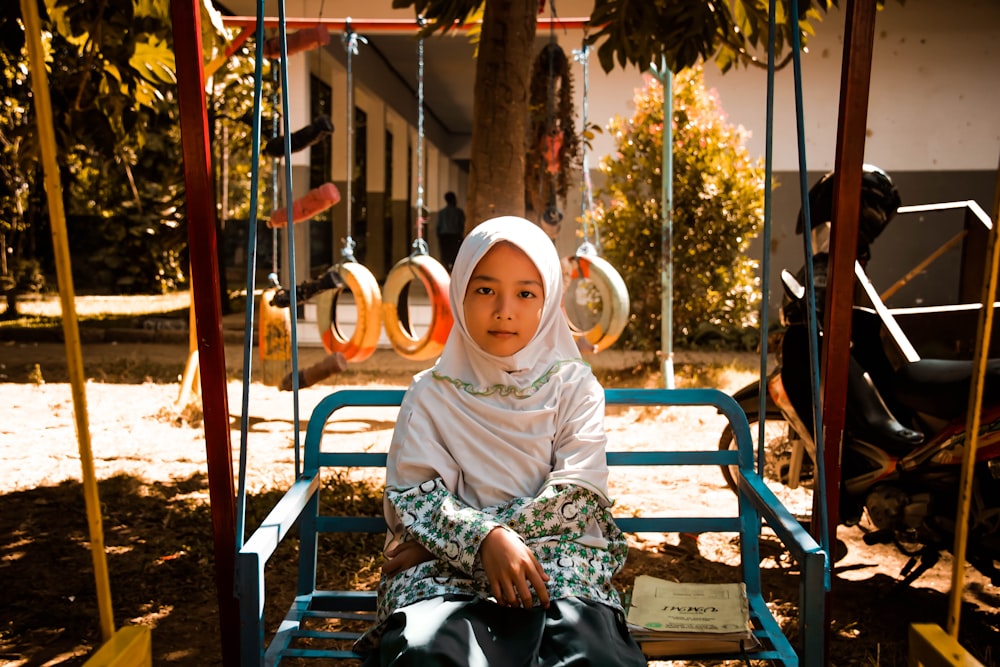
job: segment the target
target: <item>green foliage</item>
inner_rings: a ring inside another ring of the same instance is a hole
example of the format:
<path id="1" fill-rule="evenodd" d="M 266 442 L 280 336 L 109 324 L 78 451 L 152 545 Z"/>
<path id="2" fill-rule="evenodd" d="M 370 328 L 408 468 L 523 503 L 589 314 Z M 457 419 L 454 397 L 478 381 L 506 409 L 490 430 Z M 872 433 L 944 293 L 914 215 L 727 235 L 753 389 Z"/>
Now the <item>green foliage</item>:
<path id="1" fill-rule="evenodd" d="M 715 61 L 723 72 L 735 65 L 763 64 L 767 62 L 767 45 L 769 0 L 677 0 L 653 2 L 636 2 L 632 0 L 596 0 L 589 24 L 600 27 L 588 37 L 587 44 L 599 44 L 598 56 L 603 69 L 608 73 L 616 66 L 634 65 L 644 72 L 652 65 L 664 63 L 671 71 L 678 72 L 702 62 Z M 819 20 L 830 8 L 838 5 L 838 0 L 798 0 L 798 17 L 792 17 L 792 0 L 777 0 L 775 15 L 775 51 L 778 56 L 793 44 L 794 31 L 799 29 L 802 46 L 806 44 L 806 36 L 813 33 L 812 22 Z M 884 6 L 884 0 L 877 0 L 878 7 Z"/>
<path id="2" fill-rule="evenodd" d="M 97 3 L 74 0 L 45 0 L 40 18 L 57 145 L 75 283 L 79 290 L 118 293 L 157 293 L 175 289 L 183 284 L 187 265 L 187 235 L 175 66 L 168 0 L 107 0 Z M 0 211 L 0 242 L 6 262 L 0 267 L 0 287 L 11 305 L 18 294 L 38 286 L 38 267 L 51 278 L 53 272 L 47 211 L 25 37 L 17 2 L 0 7 Z M 246 46 L 214 75 L 209 110 L 219 155 L 246 155 L 230 164 L 227 217 L 248 217 L 253 61 Z M 202 14 L 204 59 L 209 60 L 225 48 L 221 18 L 206 0 Z"/>
<path id="3" fill-rule="evenodd" d="M 100 4 L 71 0 L 46 0 L 40 17 L 59 166 L 76 284 L 83 288 L 103 287 L 121 291 L 159 291 L 177 286 L 184 266 L 181 257 L 186 241 L 177 231 L 182 224 L 178 206 L 183 182 L 173 88 L 173 52 L 168 40 L 171 35 L 167 0 L 106 0 Z M 28 73 L 28 52 L 17 3 L 9 3 L 0 16 L 0 31 L 5 37 L 0 53 L 5 85 L 0 94 L 0 126 L 4 128 L 0 167 L 9 184 L 0 195 L 0 226 L 6 251 L 13 259 L 5 268 L 8 301 L 24 290 L 26 268 L 40 265 L 50 276 L 53 271 L 48 226 L 47 200 L 42 181 L 41 159 L 32 89 L 35 85 Z"/>
<path id="4" fill-rule="evenodd" d="M 752 160 L 745 146 L 746 131 L 728 124 L 716 97 L 705 89 L 702 70 L 694 67 L 674 78 L 673 141 L 673 338 L 681 344 L 749 347 L 756 343 L 756 311 L 759 301 L 756 262 L 745 255 L 751 241 L 763 224 L 764 171 L 760 160 Z M 622 337 L 627 348 L 648 351 L 660 350 L 661 326 L 663 86 L 652 77 L 646 87 L 637 91 L 634 98 L 635 114 L 630 118 L 615 117 L 608 128 L 616 143 L 616 153 L 603 159 L 600 168 L 607 178 L 596 213 L 600 225 L 605 257 L 621 271 L 631 297 L 631 319 Z"/>

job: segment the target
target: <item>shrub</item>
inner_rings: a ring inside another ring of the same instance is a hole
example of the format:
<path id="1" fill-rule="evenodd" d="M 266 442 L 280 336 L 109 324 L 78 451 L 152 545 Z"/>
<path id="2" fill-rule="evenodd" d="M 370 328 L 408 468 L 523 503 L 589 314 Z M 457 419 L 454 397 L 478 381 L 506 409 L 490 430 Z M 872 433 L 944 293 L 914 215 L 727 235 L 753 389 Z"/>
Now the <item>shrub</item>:
<path id="1" fill-rule="evenodd" d="M 753 348 L 758 338 L 757 311 L 760 302 L 756 261 L 746 255 L 750 242 L 763 226 L 763 161 L 751 159 L 745 143 L 749 135 L 743 128 L 728 124 L 715 93 L 705 89 L 702 68 L 688 69 L 673 77 L 673 338 L 680 346 Z M 604 256 L 621 272 L 631 298 L 631 316 L 621 340 L 630 349 L 653 351 L 661 348 L 661 322 L 663 85 L 651 76 L 644 88 L 637 90 L 634 99 L 635 114 L 629 119 L 616 116 L 607 128 L 616 142 L 616 153 L 603 158 L 600 167 L 606 179 L 595 214 L 600 226 Z"/>

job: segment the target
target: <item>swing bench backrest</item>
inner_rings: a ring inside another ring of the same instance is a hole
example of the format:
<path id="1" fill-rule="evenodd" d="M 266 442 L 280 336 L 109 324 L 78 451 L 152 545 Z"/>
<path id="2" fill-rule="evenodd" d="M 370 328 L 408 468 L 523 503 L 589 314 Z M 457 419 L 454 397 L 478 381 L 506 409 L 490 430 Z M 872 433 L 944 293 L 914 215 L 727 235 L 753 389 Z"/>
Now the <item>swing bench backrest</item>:
<path id="1" fill-rule="evenodd" d="M 385 533 L 382 517 L 327 515 L 320 503 L 321 471 L 385 467 L 386 453 L 322 451 L 321 443 L 328 420 L 339 409 L 360 406 L 384 407 L 399 406 L 403 390 L 363 389 L 338 391 L 324 398 L 313 411 L 307 427 L 303 472 L 245 544 L 237 556 L 238 590 L 241 612 L 241 652 L 243 665 L 279 665 L 285 658 L 356 659 L 349 644 L 373 617 L 376 593 L 365 590 L 317 590 L 317 548 L 322 534 L 353 533 Z M 754 659 L 785 665 L 818 665 L 824 662 L 823 638 L 826 568 L 826 554 L 766 486 L 753 467 L 754 454 L 746 415 L 731 397 L 715 389 L 607 389 L 607 405 L 668 406 L 713 406 L 727 418 L 737 439 L 738 450 L 719 450 L 714 443 L 705 451 L 608 451 L 609 466 L 739 466 L 738 516 L 673 517 L 665 516 L 614 516 L 623 531 L 637 533 L 730 533 L 739 535 L 741 569 L 748 596 L 751 622 L 761 647 L 749 656 Z M 798 610 L 797 647 L 792 646 L 766 604 L 761 589 L 759 537 L 763 523 L 772 531 L 798 565 L 800 574 Z M 298 527 L 299 566 L 296 598 L 268 644 L 264 641 L 265 566 L 282 541 Z M 346 629 L 329 630 L 331 618 L 347 622 Z M 738 653 L 712 655 L 713 659 L 746 659 Z M 683 660 L 686 656 L 671 656 L 670 660 Z"/>

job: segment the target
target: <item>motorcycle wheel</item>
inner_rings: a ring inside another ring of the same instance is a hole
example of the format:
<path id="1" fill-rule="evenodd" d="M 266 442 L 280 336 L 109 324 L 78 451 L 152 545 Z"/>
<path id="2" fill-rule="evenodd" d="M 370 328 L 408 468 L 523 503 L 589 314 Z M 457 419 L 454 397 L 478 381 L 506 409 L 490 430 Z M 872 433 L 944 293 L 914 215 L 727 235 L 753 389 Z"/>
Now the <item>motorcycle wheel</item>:
<path id="1" fill-rule="evenodd" d="M 807 520 L 811 517 L 812 505 L 812 466 L 807 456 L 803 464 L 803 473 L 797 488 L 788 488 L 788 460 L 793 447 L 793 440 L 795 433 L 790 423 L 786 421 L 779 412 L 765 416 L 765 431 L 764 464 L 761 475 L 767 485 L 786 508 L 799 520 Z M 753 447 L 756 456 L 760 432 L 759 415 L 756 411 L 747 413 Z M 736 442 L 731 426 L 727 425 L 720 438 L 719 445 L 720 450 L 736 449 Z M 727 484 L 735 493 L 737 488 L 736 479 L 737 474 L 736 466 L 724 466 L 720 469 Z"/>

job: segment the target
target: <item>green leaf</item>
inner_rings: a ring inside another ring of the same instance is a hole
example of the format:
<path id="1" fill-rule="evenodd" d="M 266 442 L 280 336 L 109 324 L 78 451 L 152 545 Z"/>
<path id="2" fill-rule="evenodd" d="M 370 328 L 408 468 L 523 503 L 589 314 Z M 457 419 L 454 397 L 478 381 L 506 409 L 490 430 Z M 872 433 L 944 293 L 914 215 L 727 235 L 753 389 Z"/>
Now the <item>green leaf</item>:
<path id="1" fill-rule="evenodd" d="M 141 41 L 136 43 L 134 52 L 129 62 L 132 67 L 145 79 L 153 83 L 176 84 L 176 67 L 173 52 L 168 46 L 166 41 L 151 37 L 150 41 Z"/>

